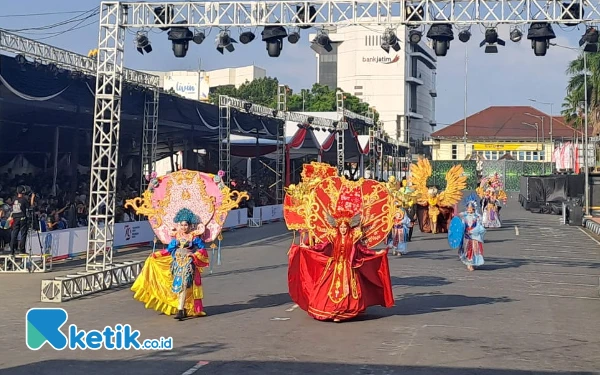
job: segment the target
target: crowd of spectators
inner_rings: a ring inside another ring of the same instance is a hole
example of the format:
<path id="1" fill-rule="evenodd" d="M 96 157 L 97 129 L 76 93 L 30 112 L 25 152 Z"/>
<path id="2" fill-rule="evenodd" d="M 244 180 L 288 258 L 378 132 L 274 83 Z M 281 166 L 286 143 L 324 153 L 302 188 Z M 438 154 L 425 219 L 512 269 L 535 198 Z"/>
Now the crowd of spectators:
<path id="1" fill-rule="evenodd" d="M 32 212 L 33 218 L 30 222 L 34 229 L 44 232 L 49 231 L 61 230 L 69 228 L 86 227 L 88 223 L 89 183 L 89 174 L 78 174 L 76 181 L 76 190 L 71 189 L 71 177 L 58 175 L 55 192 L 53 190 L 53 175 L 13 174 L 10 170 L 5 173 L 0 174 L 0 251 L 9 249 L 10 237 L 9 219 L 12 211 L 12 207 L 18 186 L 29 186 L 36 196 Z M 132 210 L 124 207 L 124 201 L 138 195 L 139 180 L 135 176 L 128 179 L 123 177 L 117 181 L 117 205 L 115 218 L 116 222 L 134 221 L 136 219 Z"/>

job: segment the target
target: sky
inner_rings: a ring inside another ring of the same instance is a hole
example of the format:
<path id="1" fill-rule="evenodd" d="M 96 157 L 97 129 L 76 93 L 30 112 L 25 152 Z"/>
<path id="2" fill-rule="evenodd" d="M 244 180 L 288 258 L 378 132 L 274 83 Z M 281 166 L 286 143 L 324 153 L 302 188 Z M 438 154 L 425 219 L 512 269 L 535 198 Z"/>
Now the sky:
<path id="1" fill-rule="evenodd" d="M 501 25 L 498 29 L 500 37 L 506 41 L 506 47 L 499 46 L 499 54 L 485 54 L 478 44 L 483 38 L 484 26 L 473 26 L 471 40 L 465 44 L 459 41 L 455 30 L 455 38 L 446 57 L 438 57 L 437 82 L 436 120 L 440 128 L 464 118 L 465 88 L 465 48 L 468 48 L 467 103 L 467 113 L 471 115 L 493 105 L 531 105 L 547 113 L 551 112 L 549 106 L 530 102 L 528 99 L 554 103 L 554 114 L 559 114 L 568 78 L 565 73 L 569 62 L 577 56 L 577 51 L 552 45 L 544 57 L 535 56 L 525 32 L 521 43 L 512 43 L 509 38 L 509 27 Z M 133 39 L 135 32 L 128 32 L 126 41 L 125 66 L 132 69 L 165 71 L 172 70 L 202 69 L 208 70 L 254 64 L 267 70 L 267 76 L 275 77 L 295 90 L 312 86 L 316 79 L 316 62 L 314 51 L 309 47 L 308 34 L 315 30 L 303 30 L 301 41 L 294 45 L 285 42 L 280 58 L 268 58 L 264 43 L 260 40 L 260 30 L 256 31 L 257 39 L 248 45 L 236 44 L 236 52 L 222 55 L 216 51 L 214 41 L 219 32 L 213 28 L 202 45 L 191 43 L 186 58 L 175 58 L 165 32 L 152 32 L 148 35 L 154 49 L 151 54 L 141 55 L 136 51 Z M 22 0 L 18 1 L 3 1 L 0 17 L 0 29 L 21 29 L 50 25 L 78 15 L 76 14 L 44 15 L 20 17 L 24 14 L 89 10 L 99 5 L 99 0 L 56 1 L 38 0 Z M 71 28 L 73 24 L 52 30 L 30 31 L 21 35 L 58 47 L 84 54 L 97 46 L 98 32 L 97 17 L 82 23 L 85 27 L 55 36 L 47 33 Z M 551 42 L 575 49 L 584 30 L 581 26 L 568 28 L 553 26 L 557 38 Z"/>

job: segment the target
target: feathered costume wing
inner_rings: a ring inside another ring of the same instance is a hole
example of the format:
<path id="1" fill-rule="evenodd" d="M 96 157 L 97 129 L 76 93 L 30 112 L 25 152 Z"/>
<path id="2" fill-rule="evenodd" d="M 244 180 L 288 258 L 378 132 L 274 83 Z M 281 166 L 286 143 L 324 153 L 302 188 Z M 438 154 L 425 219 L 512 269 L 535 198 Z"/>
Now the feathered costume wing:
<path id="1" fill-rule="evenodd" d="M 417 199 L 417 203 L 421 205 L 428 205 L 428 195 L 427 181 L 432 174 L 432 168 L 429 160 L 424 158 L 420 157 L 416 164 L 412 164 L 410 167 L 410 179 L 409 183 L 418 195 Z"/>
<path id="2" fill-rule="evenodd" d="M 464 170 L 462 165 L 455 165 L 447 172 L 446 177 L 447 184 L 445 190 L 438 194 L 438 205 L 445 207 L 452 207 L 462 199 L 463 195 L 462 191 L 467 187 L 467 176 L 464 175 Z"/>

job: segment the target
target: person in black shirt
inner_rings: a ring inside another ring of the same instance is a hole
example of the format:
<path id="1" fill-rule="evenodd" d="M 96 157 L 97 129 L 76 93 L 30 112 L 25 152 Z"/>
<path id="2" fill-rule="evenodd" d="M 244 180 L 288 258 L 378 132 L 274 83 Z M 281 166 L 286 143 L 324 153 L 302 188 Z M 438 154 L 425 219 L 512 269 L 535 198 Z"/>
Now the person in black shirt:
<path id="1" fill-rule="evenodd" d="M 11 247 L 11 255 L 15 255 L 18 243 L 19 252 L 22 254 L 26 254 L 25 248 L 27 236 L 28 224 L 27 211 L 33 204 L 35 198 L 35 194 L 32 194 L 30 201 L 24 195 L 25 189 L 22 185 L 17 188 L 17 198 L 13 201 L 12 212 L 13 224 L 12 228 L 10 245 Z M 20 240 L 18 240 L 20 234 Z"/>

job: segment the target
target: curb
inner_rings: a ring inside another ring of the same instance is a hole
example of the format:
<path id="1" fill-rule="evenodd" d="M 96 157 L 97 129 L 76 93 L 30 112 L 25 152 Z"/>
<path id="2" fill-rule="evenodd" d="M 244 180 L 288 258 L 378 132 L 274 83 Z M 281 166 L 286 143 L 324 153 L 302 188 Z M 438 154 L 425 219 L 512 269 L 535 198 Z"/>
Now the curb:
<path id="1" fill-rule="evenodd" d="M 600 224 L 599 224 L 594 221 L 590 220 L 586 220 L 584 224 L 584 227 L 589 230 L 595 234 L 600 236 Z"/>

